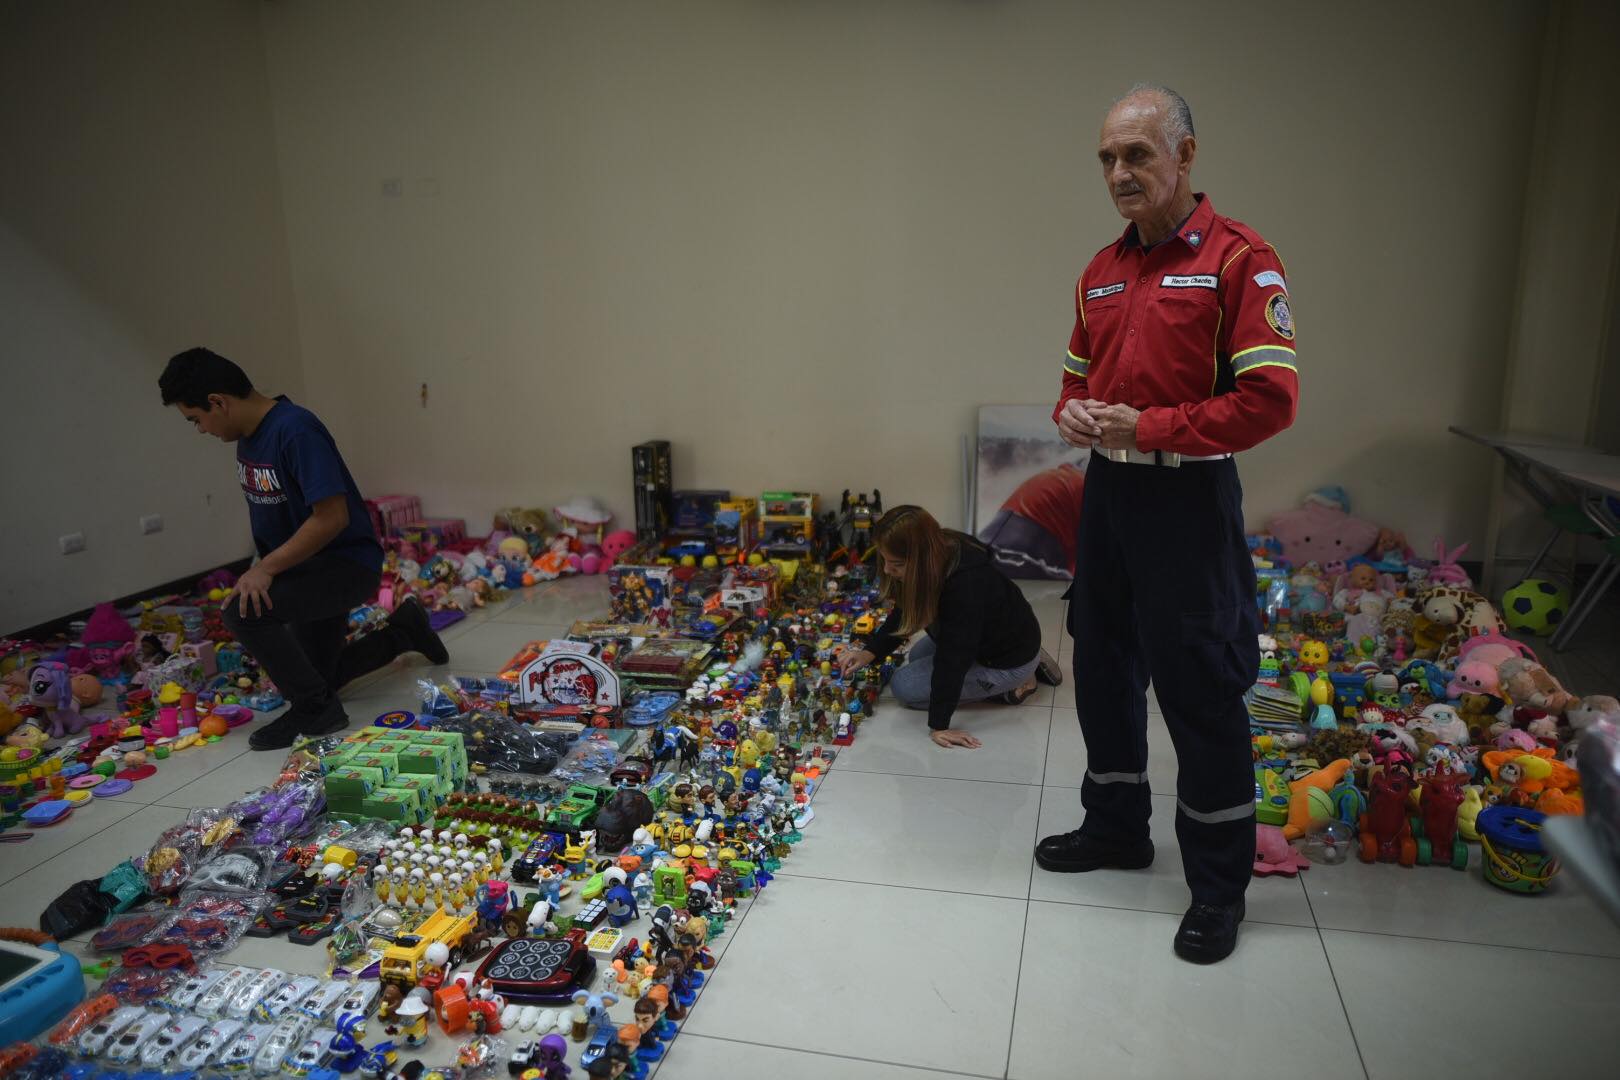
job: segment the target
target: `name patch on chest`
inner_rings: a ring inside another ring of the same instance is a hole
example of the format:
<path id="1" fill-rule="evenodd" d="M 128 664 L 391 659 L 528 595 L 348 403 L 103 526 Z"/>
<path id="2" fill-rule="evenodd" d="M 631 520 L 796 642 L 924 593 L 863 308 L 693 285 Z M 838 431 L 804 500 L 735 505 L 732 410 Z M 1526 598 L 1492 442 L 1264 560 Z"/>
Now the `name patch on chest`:
<path id="1" fill-rule="evenodd" d="M 1093 288 L 1086 291 L 1083 298 L 1088 301 L 1116 294 L 1125 291 L 1126 283 L 1122 281 Z"/>
<path id="2" fill-rule="evenodd" d="M 1213 290 L 1218 288 L 1218 279 L 1216 275 L 1171 275 L 1167 274 L 1161 279 L 1160 286 L 1166 288 L 1203 288 Z"/>

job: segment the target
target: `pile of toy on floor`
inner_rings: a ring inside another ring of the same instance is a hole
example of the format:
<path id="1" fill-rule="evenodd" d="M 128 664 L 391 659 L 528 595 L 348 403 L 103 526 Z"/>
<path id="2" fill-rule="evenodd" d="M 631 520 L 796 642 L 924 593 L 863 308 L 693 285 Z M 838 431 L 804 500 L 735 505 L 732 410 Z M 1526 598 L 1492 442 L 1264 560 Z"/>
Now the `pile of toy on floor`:
<path id="1" fill-rule="evenodd" d="M 255 663 L 231 638 L 220 617 L 220 604 L 235 578 L 226 570 L 203 577 L 193 595 L 150 599 L 121 614 L 111 603 L 99 604 L 73 635 L 46 641 L 0 639 L 0 828 L 54 823 L 91 799 L 116 797 L 156 772 L 171 756 L 218 741 L 259 712 L 281 708 L 283 700 Z"/>
<path id="2" fill-rule="evenodd" d="M 1339 863 L 1353 847 L 1363 861 L 1468 868 L 1477 841 L 1484 880 L 1514 891 L 1533 894 L 1548 888 L 1559 866 L 1539 837 L 1546 816 L 1583 813 L 1583 795 L 1575 758 L 1584 735 L 1620 720 L 1620 702 L 1605 693 L 1575 694 L 1559 684 L 1520 637 L 1550 633 L 1569 600 L 1550 581 L 1524 581 L 1509 590 L 1501 610 L 1477 591 L 1458 561 L 1466 549 L 1434 544 L 1434 558 L 1419 558 L 1400 534 L 1353 516 L 1342 488 L 1313 492 L 1302 508 L 1279 515 L 1250 544 L 1257 565 L 1263 622 L 1261 679 L 1246 697 L 1253 722 L 1258 840 L 1255 874 L 1294 873 L 1314 862 Z"/>
<path id="3" fill-rule="evenodd" d="M 609 572 L 610 618 L 576 623 L 567 638 L 523 644 L 501 675 L 422 684 L 419 707 L 386 713 L 356 732 L 297 745 L 272 784 L 222 807 L 196 810 L 154 839 L 148 851 L 71 887 L 41 915 L 41 929 L 58 941 L 89 933 L 101 991 L 84 1001 L 80 963 L 64 955 L 44 967 L 25 1009 L 0 1000 L 0 1030 L 33 1038 L 0 1052 L 0 1074 L 30 1077 L 262 1075 L 414 1077 L 510 1074 L 554 1080 L 580 1068 L 589 1076 L 643 1076 L 662 1055 L 715 965 L 711 944 L 768 884 L 809 823 L 817 782 L 875 705 L 888 667 L 838 678 L 831 663 L 856 628 L 876 620 L 873 569 L 859 559 L 871 512 L 818 522 L 815 495 L 771 492 L 758 501 L 709 492 L 673 501 L 675 525 L 621 551 Z M 325 950 L 324 978 L 233 962 L 231 950 L 254 935 Z M 739 530 L 714 517 L 733 508 L 745 516 Z"/>

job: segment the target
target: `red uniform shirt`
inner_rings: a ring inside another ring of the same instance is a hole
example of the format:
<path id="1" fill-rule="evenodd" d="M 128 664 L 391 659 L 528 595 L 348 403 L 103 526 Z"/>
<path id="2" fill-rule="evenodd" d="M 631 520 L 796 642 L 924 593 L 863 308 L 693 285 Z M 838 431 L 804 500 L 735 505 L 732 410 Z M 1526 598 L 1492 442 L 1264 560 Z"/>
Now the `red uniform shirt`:
<path id="1" fill-rule="evenodd" d="M 1269 244 L 1245 225 L 1215 214 L 1211 202 L 1200 193 L 1195 210 L 1173 236 L 1145 251 L 1137 240 L 1135 225 L 1093 258 L 1076 285 L 1076 321 L 1064 366 L 1061 394 L 1054 421 L 1068 400 L 1089 398 L 1132 406 L 1141 412 L 1136 431 L 1138 448 L 1203 456 L 1249 449 L 1292 424 L 1298 395 L 1293 322 L 1281 262 Z"/>

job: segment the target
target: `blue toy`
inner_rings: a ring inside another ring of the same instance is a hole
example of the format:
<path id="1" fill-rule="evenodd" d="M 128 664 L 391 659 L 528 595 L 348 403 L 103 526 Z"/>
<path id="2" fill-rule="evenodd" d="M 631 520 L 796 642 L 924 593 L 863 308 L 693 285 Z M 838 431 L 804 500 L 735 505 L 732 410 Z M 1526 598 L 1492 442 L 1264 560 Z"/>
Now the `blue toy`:
<path id="1" fill-rule="evenodd" d="M 84 999 L 85 993 L 81 964 L 77 957 L 63 953 L 53 941 L 38 947 L 8 940 L 0 940 L 0 958 L 7 973 L 0 982 L 0 1028 L 8 1041 L 26 1041 L 34 1038 L 57 1022 Z"/>
<path id="2" fill-rule="evenodd" d="M 602 896 L 607 905 L 607 916 L 610 924 L 614 927 L 622 927 L 639 918 L 639 910 L 637 900 L 632 890 L 622 883 L 618 883 L 611 888 Z"/>

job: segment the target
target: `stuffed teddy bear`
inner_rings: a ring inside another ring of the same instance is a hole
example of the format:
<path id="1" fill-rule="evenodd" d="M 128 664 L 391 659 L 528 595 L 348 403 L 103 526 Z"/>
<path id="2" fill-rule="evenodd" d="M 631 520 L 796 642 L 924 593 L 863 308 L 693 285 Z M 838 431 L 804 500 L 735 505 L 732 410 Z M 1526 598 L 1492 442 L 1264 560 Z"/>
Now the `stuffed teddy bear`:
<path id="1" fill-rule="evenodd" d="M 1571 698 L 1564 711 L 1564 719 L 1575 732 L 1583 732 L 1598 720 L 1603 719 L 1614 724 L 1620 724 L 1620 699 L 1607 695 L 1589 695 L 1583 698 Z"/>
<path id="2" fill-rule="evenodd" d="M 524 508 L 512 507 L 498 513 L 494 522 L 496 529 L 504 529 L 525 542 L 531 559 L 541 554 L 545 547 L 548 516 L 545 510 L 536 508 Z"/>

